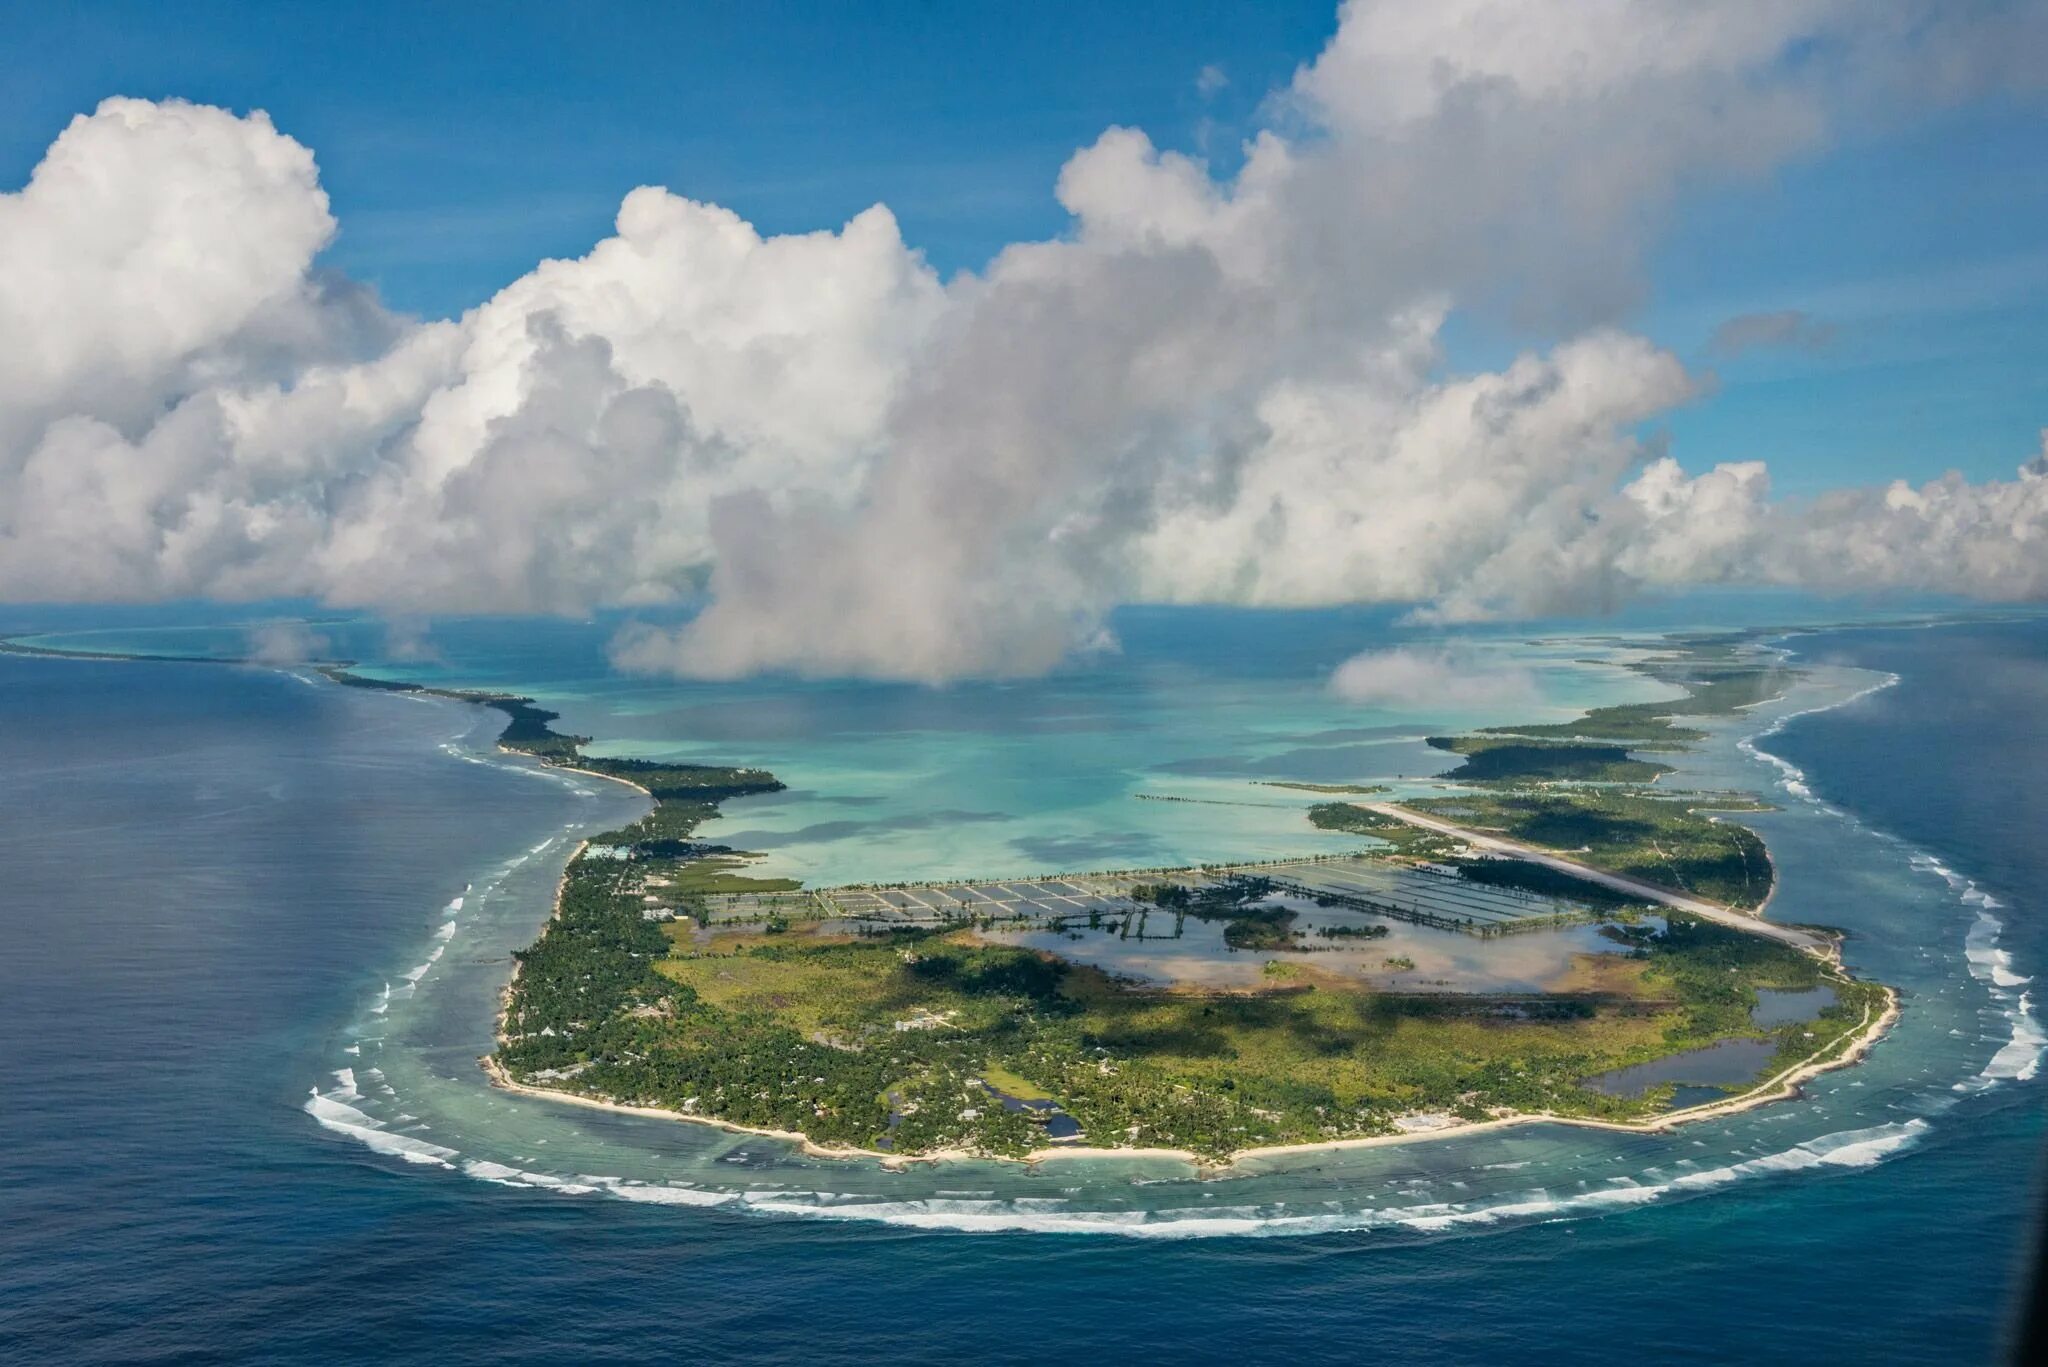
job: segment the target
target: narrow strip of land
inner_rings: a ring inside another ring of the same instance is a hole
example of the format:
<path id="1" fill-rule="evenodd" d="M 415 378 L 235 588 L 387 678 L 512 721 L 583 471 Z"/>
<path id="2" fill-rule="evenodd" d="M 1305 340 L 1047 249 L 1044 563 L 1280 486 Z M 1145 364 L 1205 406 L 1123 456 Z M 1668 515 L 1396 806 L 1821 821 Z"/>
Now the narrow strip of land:
<path id="1" fill-rule="evenodd" d="M 1637 897 L 1688 912 L 1714 922 L 1773 939 L 1781 943 L 1827 957 L 1834 955 L 1832 940 L 1802 928 L 1775 923 L 1706 900 L 1669 890 L 1637 879 L 1604 871 L 1529 845 L 1446 823 L 1392 803 L 1355 803 L 1364 810 L 1462 840 L 1473 847 L 1522 859 Z"/>

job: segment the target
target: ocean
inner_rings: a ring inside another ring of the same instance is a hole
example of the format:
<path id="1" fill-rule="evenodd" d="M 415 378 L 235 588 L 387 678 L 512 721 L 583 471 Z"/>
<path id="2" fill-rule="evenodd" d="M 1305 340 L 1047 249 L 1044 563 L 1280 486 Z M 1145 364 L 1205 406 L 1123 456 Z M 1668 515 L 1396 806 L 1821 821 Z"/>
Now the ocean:
<path id="1" fill-rule="evenodd" d="M 1905 990 L 1905 1019 L 1864 1065 L 1817 1079 L 1803 1099 L 1655 1137 L 1536 1128 L 1281 1162 L 1205 1183 L 1163 1164 L 968 1165 L 902 1175 L 790 1155 L 761 1140 L 493 1094 L 475 1072 L 510 949 L 531 939 L 572 840 L 640 810 L 632 793 L 493 754 L 494 719 L 464 705 L 343 690 L 283 668 L 0 658 L 0 1358 L 25 1362 L 306 1361 L 1020 1361 L 1079 1355 L 1147 1361 L 1990 1361 L 2030 1255 L 2047 1130 L 2032 979 L 2048 961 L 2040 904 L 2048 879 L 2048 623 L 2028 617 L 1915 629 L 1860 627 L 1787 636 L 1808 681 L 1685 759 L 1686 780 L 1768 790 L 1782 808 L 1757 820 L 1782 870 L 1777 916 L 1846 926 L 1848 962 Z M 1135 795 L 1243 794 L 1246 777 L 1424 773 L 1423 733 L 1645 695 L 1639 681 L 1584 661 L 1627 657 L 1629 642 L 1487 640 L 1530 679 L 1530 698 L 1428 717 L 1362 713 L 1321 689 L 1330 665 L 1394 629 L 1370 614 L 1155 615 L 1122 623 L 1123 652 L 1036 683 L 916 690 L 796 681 L 680 686 L 617 678 L 603 667 L 604 625 L 435 624 L 432 652 L 401 659 L 356 623 L 318 628 L 383 671 L 532 690 L 612 749 L 769 764 L 794 790 L 719 823 L 801 876 L 982 873 L 1224 849 L 1231 858 L 1316 847 L 1294 810 L 1133 801 Z M 100 648 L 231 652 L 244 634 L 186 627 L 94 636 Z"/>

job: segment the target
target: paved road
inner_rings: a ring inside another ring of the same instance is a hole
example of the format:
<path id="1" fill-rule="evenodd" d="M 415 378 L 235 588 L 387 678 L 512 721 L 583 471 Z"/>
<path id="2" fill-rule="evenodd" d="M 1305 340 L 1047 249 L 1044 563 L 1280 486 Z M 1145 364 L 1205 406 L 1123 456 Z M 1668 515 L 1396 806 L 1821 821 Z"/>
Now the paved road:
<path id="1" fill-rule="evenodd" d="M 1832 939 L 1795 927 L 1775 923 L 1702 899 L 1678 893 L 1639 880 L 1599 870 L 1538 848 L 1450 824 L 1391 803 L 1354 803 L 1370 812 L 1463 840 L 1474 847 L 1523 859 L 1650 901 L 1687 911 L 1701 917 L 1831 958 L 1835 952 Z"/>

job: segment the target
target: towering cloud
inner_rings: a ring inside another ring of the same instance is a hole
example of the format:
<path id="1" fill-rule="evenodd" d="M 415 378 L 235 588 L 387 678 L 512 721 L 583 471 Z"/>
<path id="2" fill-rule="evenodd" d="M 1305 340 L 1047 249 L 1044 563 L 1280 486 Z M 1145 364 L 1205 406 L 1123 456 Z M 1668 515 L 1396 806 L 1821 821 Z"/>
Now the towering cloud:
<path id="1" fill-rule="evenodd" d="M 1288 604 L 1403 600 L 1440 619 L 1605 606 L 1646 585 L 1753 579 L 1831 587 L 1918 585 L 2006 597 L 2048 592 L 2048 480 L 2034 461 L 2012 482 L 1851 491 L 1797 505 L 1770 502 L 1763 466 L 1739 458 L 1692 476 L 1637 434 L 1699 388 L 1680 361 L 1615 326 L 1644 288 L 1640 263 L 1678 186 L 1757 172 L 1823 146 L 1840 125 L 2033 80 L 2039 10 L 1840 0 L 1443 0 L 1429 5 L 1356 0 L 1328 48 L 1269 101 L 1270 121 L 1231 176 L 1114 128 L 1070 159 L 1055 189 L 1073 224 L 1060 240 L 1012 245 L 981 270 L 942 283 L 878 205 L 835 231 L 766 239 L 729 211 L 647 187 L 626 196 L 613 235 L 578 260 L 548 261 L 454 323 L 404 321 L 312 263 L 335 229 L 309 153 L 259 115 L 114 99 L 63 132 L 27 186 L 0 203 L 0 598 L 311 595 L 410 614 L 706 600 L 688 627 L 622 639 L 618 658 L 635 667 L 721 677 L 774 668 L 929 679 L 1039 670 L 1100 637 L 1108 609 L 1130 599 Z M 1503 312 L 1557 340 L 1491 374 L 1447 374 L 1439 334 L 1452 310 Z"/>

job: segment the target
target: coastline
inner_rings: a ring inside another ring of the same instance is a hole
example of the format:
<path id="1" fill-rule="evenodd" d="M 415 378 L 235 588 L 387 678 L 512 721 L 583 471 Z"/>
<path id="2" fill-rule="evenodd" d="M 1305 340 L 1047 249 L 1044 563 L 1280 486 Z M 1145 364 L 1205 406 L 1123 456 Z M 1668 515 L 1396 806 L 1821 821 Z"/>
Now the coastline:
<path id="1" fill-rule="evenodd" d="M 478 1060 L 491 1085 L 506 1091 L 622 1113 L 681 1121 L 791 1143 L 808 1156 L 876 1160 L 885 1168 L 899 1169 L 918 1164 L 981 1160 L 1036 1164 L 1063 1159 L 1160 1159 L 1183 1162 L 1206 1174 L 1223 1172 L 1244 1162 L 1323 1151 L 1396 1145 L 1532 1124 L 1553 1123 L 1622 1132 L 1659 1133 L 1696 1121 L 1737 1113 L 1797 1095 L 1801 1083 L 1826 1072 L 1855 1064 L 1888 1031 L 1899 1015 L 1899 994 L 1884 986 L 1884 1008 L 1826 1047 L 1825 1055 L 1796 1064 L 1734 1096 L 1639 1121 L 1609 1121 L 1544 1112 L 1503 1114 L 1485 1120 L 1455 1122 L 1391 1134 L 1248 1148 L 1219 1161 L 1184 1149 L 1087 1145 L 1053 1146 L 1032 1150 L 1019 1158 L 955 1148 L 901 1155 L 849 1145 L 820 1145 L 799 1131 L 762 1128 L 663 1108 L 625 1104 L 560 1089 L 533 1086 L 514 1081 L 492 1055 Z M 619 782 L 659 804 L 651 790 L 627 778 L 553 760 L 498 742 L 499 753 L 524 756 L 543 766 Z M 511 996 L 522 968 L 517 960 L 500 991 L 494 1038 L 502 1046 Z M 570 867 L 589 845 L 580 840 L 564 862 L 546 924 L 559 917 Z M 479 694 L 411 686 L 398 690 L 487 706 L 488 698 Z M 257 661 L 79 654 L 87 658 L 204 663 L 263 663 Z M 72 658 L 74 653 L 15 646 L 15 653 Z M 1839 939 L 1833 953 L 1820 956 L 1839 963 Z M 1776 897 L 1776 878 L 1764 906 Z M 1762 921 L 1762 905 L 1752 918 Z"/>
<path id="2" fill-rule="evenodd" d="M 1840 1052 L 1799 1063 L 1737 1095 L 1640 1121 L 1610 1121 L 1540 1112 L 1514 1114 L 1383 1135 L 1247 1148 L 1218 1161 L 1185 1149 L 1075 1145 L 1038 1148 L 1018 1157 L 951 1148 L 910 1155 L 844 1145 L 820 1145 L 800 1132 L 759 1127 L 663 1108 L 628 1104 L 564 1090 L 531 1086 L 512 1079 L 491 1054 L 478 1060 L 492 1087 L 506 1092 L 630 1115 L 670 1120 L 791 1143 L 807 1156 L 847 1160 L 872 1158 L 891 1171 L 922 1164 L 968 1161 L 1017 1163 L 1027 1167 L 1071 1159 L 1161 1159 L 1186 1163 L 1207 1177 L 1223 1173 L 1247 1161 L 1298 1156 L 1318 1152 L 1396 1146 L 1545 1123 L 1625 1133 L 1666 1133 L 1691 1123 L 1718 1118 L 1797 1097 L 1801 1084 L 1819 1075 L 1855 1064 L 1886 1034 L 1899 1017 L 1898 993 L 1886 986 L 1884 1008 L 1873 1021 L 1867 1013 L 1855 1032 L 1835 1042 Z"/>
<path id="3" fill-rule="evenodd" d="M 1738 1095 L 1638 1121 L 1610 1121 L 1545 1112 L 1516 1113 L 1389 1134 L 1243 1149 L 1219 1161 L 1182 1148 L 1081 1145 L 1046 1146 L 1017 1157 L 951 1148 L 916 1154 L 897 1154 L 850 1145 L 822 1145 L 799 1131 L 750 1126 L 716 1117 L 619 1102 L 562 1089 L 535 1086 L 514 1080 L 491 1053 L 478 1062 L 492 1087 L 510 1093 L 631 1115 L 681 1122 L 788 1143 L 807 1156 L 844 1160 L 872 1159 L 888 1170 L 959 1161 L 995 1161 L 1033 1165 L 1071 1159 L 1158 1159 L 1185 1163 L 1206 1176 L 1222 1173 L 1247 1161 L 1293 1157 L 1316 1152 L 1394 1146 L 1547 1123 L 1624 1133 L 1663 1134 L 1687 1124 L 1732 1115 L 1798 1096 L 1801 1084 L 1824 1073 L 1855 1065 L 1889 1030 L 1900 1014 L 1899 995 L 1891 986 L 1881 984 L 1884 1006 L 1873 1020 L 1868 1010 L 1859 1025 L 1815 1056 L 1760 1081 Z M 517 961 L 501 992 L 494 1042 L 505 1044 L 504 1026 L 521 965 Z M 570 866 L 589 844 L 585 839 L 566 858 L 547 921 L 558 918 Z M 1839 935 L 1827 949 L 1805 951 L 1839 966 Z M 645 788 L 626 779 L 614 779 L 651 797 Z M 606 779 L 614 776 L 572 769 Z"/>
<path id="4" fill-rule="evenodd" d="M 657 801 L 654 794 L 644 786 L 629 779 L 575 766 L 550 763 L 526 752 L 500 744 L 495 747 L 502 753 L 523 756 L 552 769 L 564 772 L 581 774 L 621 784 L 634 790 L 651 801 Z"/>
<path id="5" fill-rule="evenodd" d="M 1873 1016 L 1868 1008 L 1858 1025 L 1806 1059 L 1730 1097 L 1636 1121 L 1612 1121 L 1542 1112 L 1502 1114 L 1478 1121 L 1456 1121 L 1388 1134 L 1294 1144 L 1255 1146 L 1216 1160 L 1186 1149 L 1087 1145 L 1046 1146 L 1017 1157 L 948 1147 L 917 1154 L 898 1154 L 851 1145 L 821 1145 L 800 1131 L 759 1127 L 665 1108 L 628 1104 L 567 1090 L 534 1086 L 514 1080 L 492 1054 L 479 1061 L 492 1086 L 502 1090 L 622 1113 L 705 1125 L 731 1133 L 754 1135 L 792 1144 L 809 1157 L 874 1160 L 890 1170 L 951 1161 L 1014 1161 L 1029 1166 L 1065 1159 L 1160 1159 L 1185 1163 L 1207 1176 L 1226 1171 L 1244 1162 L 1355 1148 L 1393 1146 L 1533 1124 L 1551 1123 L 1627 1133 L 1665 1133 L 1686 1124 L 1731 1115 L 1797 1096 L 1802 1082 L 1861 1060 L 1899 1017 L 1897 991 L 1882 984 L 1883 1008 Z M 1772 875 L 1770 891 L 1754 912 L 1737 912 L 1721 907 L 1716 919 L 1746 932 L 1790 944 L 1840 970 L 1840 933 L 1767 921 L 1764 913 L 1780 889 L 1774 857 L 1759 836 Z M 518 966 L 501 994 L 497 1044 L 506 1044 L 503 1029 Z M 566 861 L 549 919 L 558 917 L 569 868 L 582 846 Z M 530 756 L 547 766 L 612 777 Z M 1680 904 L 1697 900 L 1686 895 L 1664 898 Z M 1580 870 L 1602 882 L 1599 872 Z M 619 778 L 651 797 L 641 786 Z"/>

